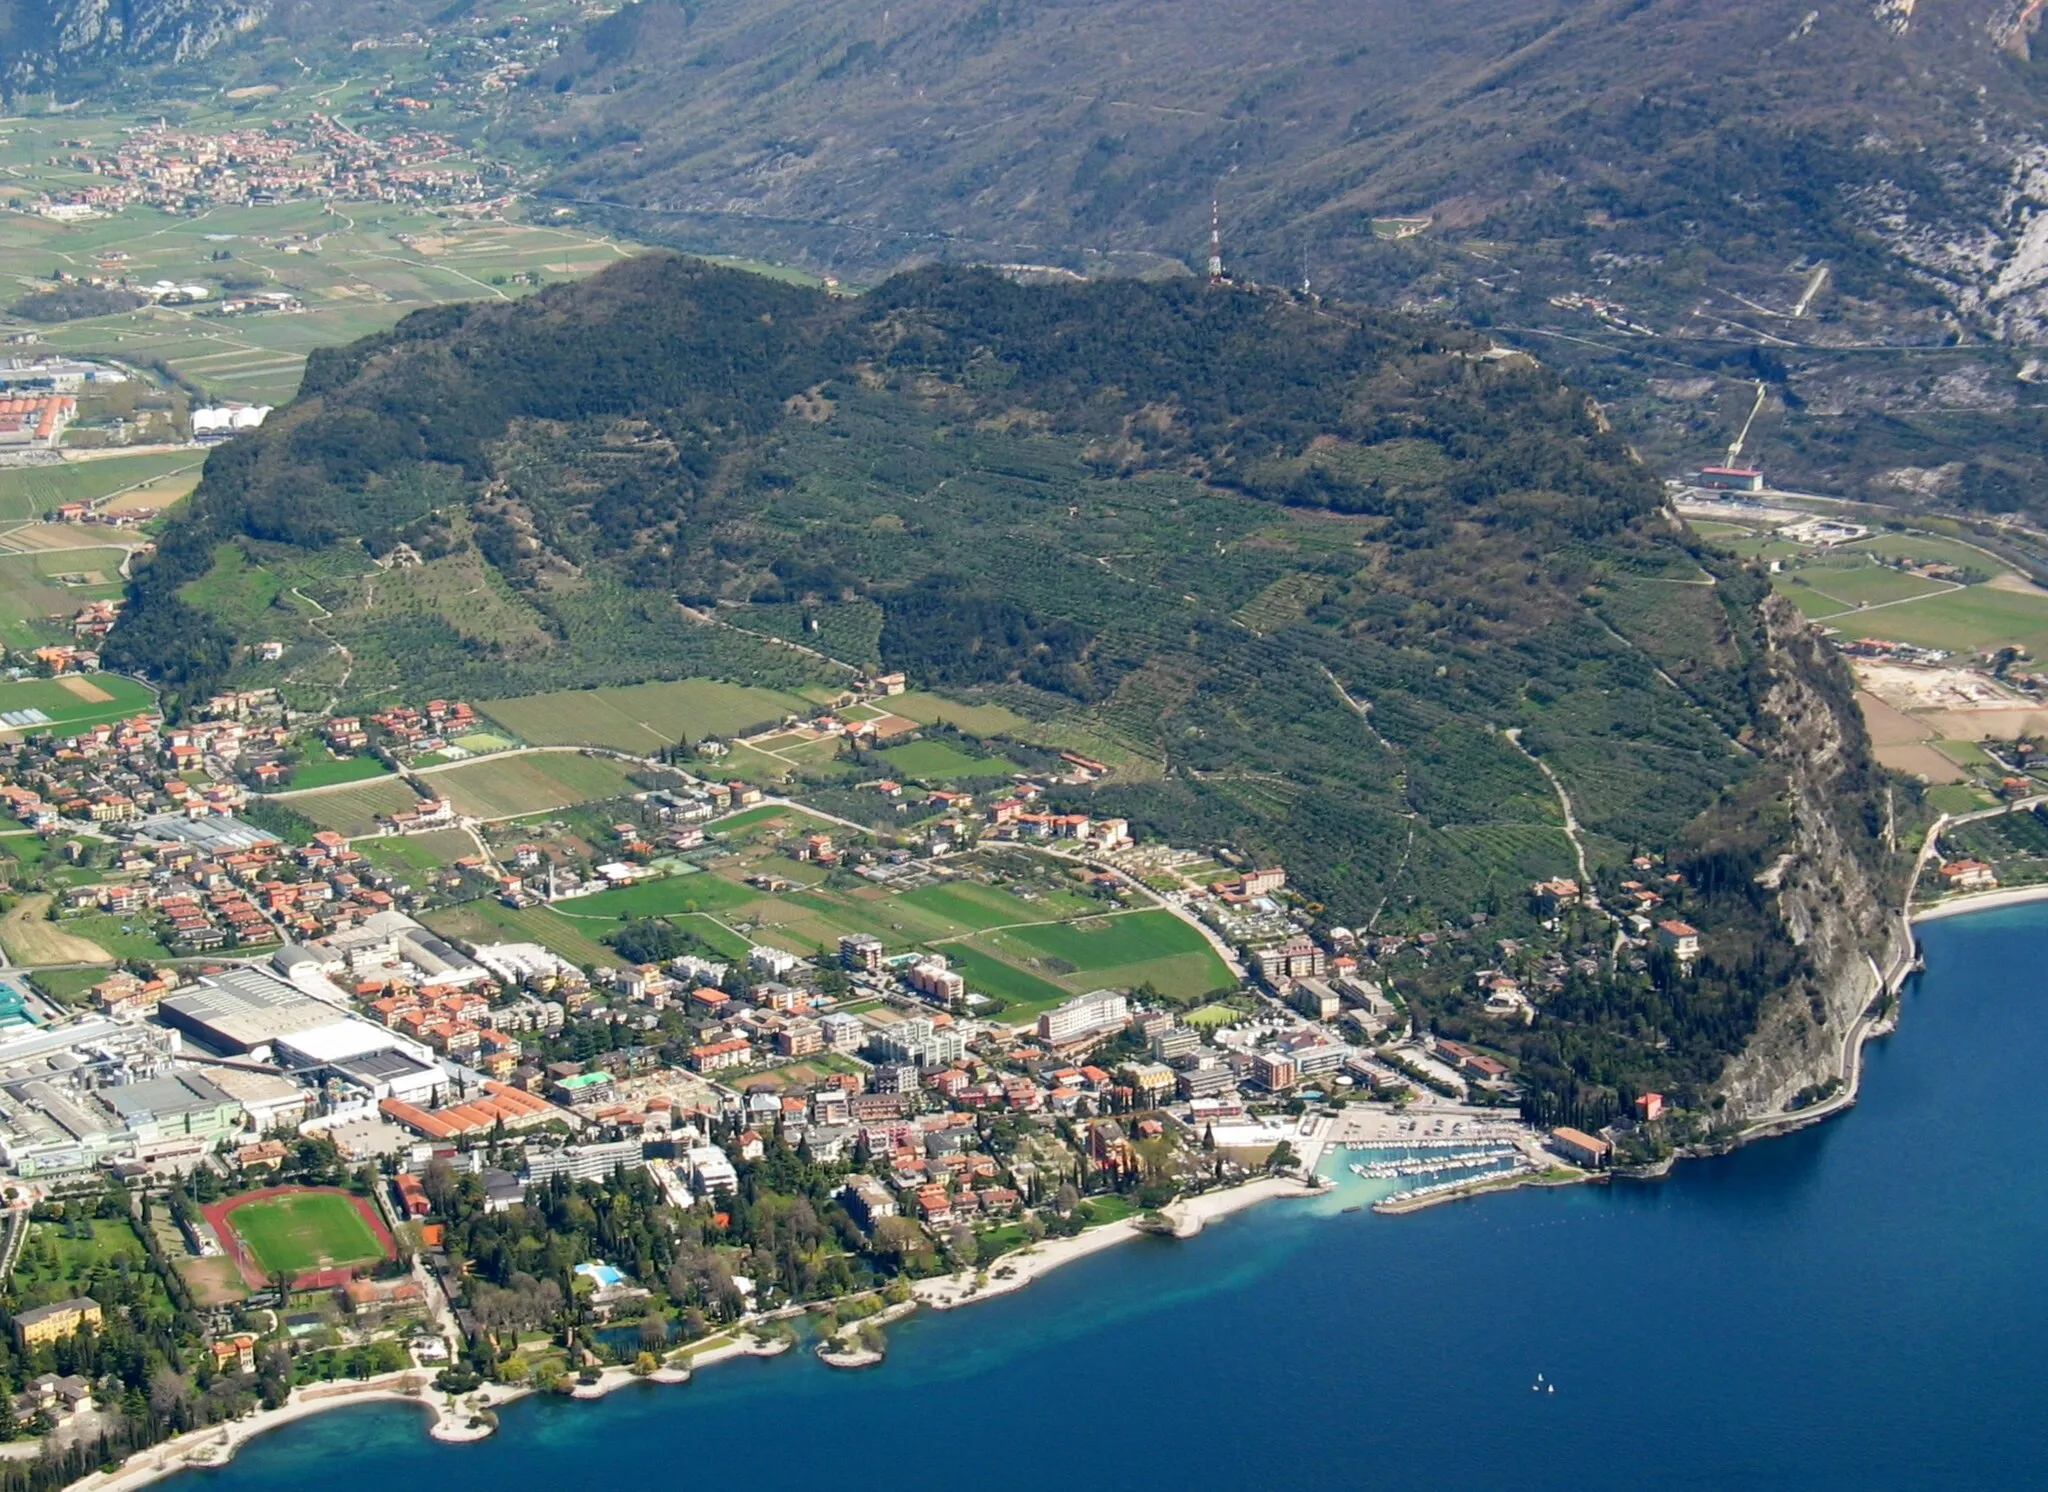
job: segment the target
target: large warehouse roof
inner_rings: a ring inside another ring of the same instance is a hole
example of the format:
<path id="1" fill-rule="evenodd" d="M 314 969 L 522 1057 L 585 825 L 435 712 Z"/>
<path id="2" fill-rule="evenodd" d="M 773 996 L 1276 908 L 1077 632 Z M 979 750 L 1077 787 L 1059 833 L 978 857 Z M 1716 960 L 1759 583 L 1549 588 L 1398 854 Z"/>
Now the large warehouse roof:
<path id="1" fill-rule="evenodd" d="M 252 969 L 236 969 L 209 976 L 195 989 L 168 996 L 160 1004 L 161 1019 L 221 1052 L 246 1052 L 288 1034 L 335 1022 L 335 1008 L 309 997 L 280 980 Z"/>

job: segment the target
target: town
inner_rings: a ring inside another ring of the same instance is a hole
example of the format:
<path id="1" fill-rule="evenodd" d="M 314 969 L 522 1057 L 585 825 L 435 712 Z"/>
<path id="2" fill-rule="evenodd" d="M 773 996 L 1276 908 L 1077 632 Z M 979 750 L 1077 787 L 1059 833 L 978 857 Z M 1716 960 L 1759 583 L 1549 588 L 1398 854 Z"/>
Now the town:
<path id="1" fill-rule="evenodd" d="M 61 142 L 63 154 L 46 162 L 96 179 L 69 192 L 49 192 L 30 210 L 60 221 L 76 221 L 138 205 L 176 212 L 312 198 L 338 198 L 357 202 L 434 203 L 478 201 L 488 195 L 476 165 L 447 135 L 407 128 L 374 137 L 317 110 L 301 121 L 272 121 L 265 126 L 225 131 L 191 131 L 150 124 L 128 128 L 114 142 L 74 136 Z"/>
<path id="2" fill-rule="evenodd" d="M 1396 1211 L 1521 1181 L 1582 1179 L 1647 1151 L 1677 1118 L 1657 1093 L 1604 1133 L 1526 1123 L 1512 1067 L 1479 1042 L 1416 1028 L 1399 992 L 1402 970 L 1483 946 L 1473 997 L 1490 1021 L 1519 1026 L 1589 958 L 1684 970 L 1701 954 L 1682 879 L 1646 855 L 1613 884 L 1537 883 L 1527 911 L 1546 938 L 1485 940 L 1485 923 L 1396 935 L 1328 925 L 1273 863 L 1154 842 L 1064 802 L 1114 768 L 1069 750 L 990 779 L 939 730 L 895 714 L 916 699 L 900 674 L 866 679 L 826 706 L 662 756 L 518 746 L 470 702 L 439 699 L 362 714 L 298 715 L 271 689 L 220 695 L 174 725 L 97 667 L 89 635 L 119 621 L 109 606 L 79 618 L 80 645 L 42 648 L 0 698 L 0 757 L 16 969 L 0 975 L 0 1167 L 4 1167 L 17 1433 L 88 1444 L 98 1405 L 128 1393 L 110 1354 L 167 1303 L 182 1331 L 169 1367 L 193 1385 L 177 1429 L 280 1403 L 296 1384 L 404 1381 L 437 1400 L 449 1435 L 484 1433 L 492 1401 L 531 1389 L 587 1394 L 742 1351 L 784 1351 L 805 1324 L 828 1363 L 879 1362 L 896 1314 L 1002 1292 L 1079 1246 L 1137 1231 L 1183 1232 L 1243 1201 L 1314 1190 L 1341 1159 Z M 858 819 L 708 768 L 824 742 L 923 767 L 840 792 Z M 536 764 L 603 772 L 616 791 L 579 811 L 486 813 L 474 774 Z"/>

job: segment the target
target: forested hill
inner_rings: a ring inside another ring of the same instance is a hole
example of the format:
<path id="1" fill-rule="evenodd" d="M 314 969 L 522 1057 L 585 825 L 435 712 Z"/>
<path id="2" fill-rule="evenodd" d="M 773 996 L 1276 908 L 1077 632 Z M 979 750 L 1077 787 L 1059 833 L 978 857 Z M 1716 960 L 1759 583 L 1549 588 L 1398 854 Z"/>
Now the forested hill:
<path id="1" fill-rule="evenodd" d="M 1187 281 L 1026 288 L 984 271 L 920 270 L 849 300 L 658 254 L 518 303 L 442 308 L 311 362 L 299 400 L 213 455 L 190 509 L 137 580 L 110 655 L 189 700 L 230 682 L 282 683 L 303 703 L 457 693 L 471 698 L 695 673 L 791 684 L 881 663 L 955 692 L 989 693 L 1033 720 L 1037 739 L 1081 746 L 1118 764 L 1095 804 L 1185 842 L 1224 840 L 1281 860 L 1338 921 L 1426 929 L 1484 912 L 1521 916 L 1531 880 L 1575 868 L 1546 764 L 1568 788 L 1596 867 L 1648 849 L 1701 867 L 1701 915 L 1715 920 L 1717 959 L 1681 990 L 1588 973 L 1575 989 L 1575 1047 L 1542 1026 L 1513 1037 L 1556 1092 L 1635 1076 L 1703 1086 L 1753 1027 L 1763 1003 L 1816 977 L 1753 879 L 1797 837 L 1764 700 L 1789 671 L 1826 699 L 1842 697 L 1828 666 L 1776 657 L 1762 630 L 1763 582 L 1694 548 L 1662 510 L 1660 490 L 1583 396 L 1528 358 L 1441 323 Z M 1868 765 L 1856 736 L 1839 753 L 1846 836 L 1871 854 Z M 257 662 L 252 643 L 285 640 L 282 663 Z M 768 644 L 797 638 L 837 663 Z"/>

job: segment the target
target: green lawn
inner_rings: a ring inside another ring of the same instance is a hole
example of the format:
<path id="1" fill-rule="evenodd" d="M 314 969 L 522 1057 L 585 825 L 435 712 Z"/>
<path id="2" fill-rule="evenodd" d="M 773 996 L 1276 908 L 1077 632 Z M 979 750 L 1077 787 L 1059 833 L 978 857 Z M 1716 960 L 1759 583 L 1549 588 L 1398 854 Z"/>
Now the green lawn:
<path id="1" fill-rule="evenodd" d="M 883 750 L 879 755 L 904 777 L 927 782 L 946 782 L 982 778 L 1000 778 L 1019 771 L 1018 765 L 1002 757 L 976 757 L 946 741 L 922 740 Z"/>
<path id="2" fill-rule="evenodd" d="M 317 1268 L 376 1260 L 385 1256 L 384 1248 L 347 1195 L 331 1192 L 289 1193 L 236 1208 L 228 1220 L 266 1274 L 282 1272 L 297 1274 Z"/>
<path id="3" fill-rule="evenodd" d="M 128 551 L 117 546 L 75 550 L 43 551 L 0 555 L 0 641 L 24 651 L 44 644 L 72 641 L 70 618 L 88 601 L 120 597 L 124 588 L 119 571 Z"/>
<path id="4" fill-rule="evenodd" d="M 708 914 L 694 913 L 670 917 L 665 920 L 705 945 L 721 958 L 745 960 L 753 947 L 748 939 L 732 931 Z"/>
<path id="5" fill-rule="evenodd" d="M 143 1281 L 152 1314 L 169 1314 L 169 1300 L 157 1275 L 149 1268 L 143 1244 L 129 1221 L 117 1218 L 89 1220 L 90 1237 L 67 1236 L 74 1224 L 35 1223 L 9 1282 L 18 1309 L 91 1292 L 101 1271 L 110 1271 Z"/>
<path id="6" fill-rule="evenodd" d="M 63 465 L 0 469 L 0 519 L 28 519 L 40 517 L 61 504 L 97 500 L 173 473 L 196 467 L 203 462 L 204 452 L 182 451 L 67 461 Z"/>
<path id="7" fill-rule="evenodd" d="M 1152 910 L 1117 916 L 1018 928 L 981 936 L 976 940 L 990 951 L 1024 965 L 1037 962 L 1073 993 L 1096 987 L 1133 988 L 1147 984 L 1168 1000 L 1191 1002 L 1234 986 L 1228 969 L 1200 933 L 1166 911 Z"/>

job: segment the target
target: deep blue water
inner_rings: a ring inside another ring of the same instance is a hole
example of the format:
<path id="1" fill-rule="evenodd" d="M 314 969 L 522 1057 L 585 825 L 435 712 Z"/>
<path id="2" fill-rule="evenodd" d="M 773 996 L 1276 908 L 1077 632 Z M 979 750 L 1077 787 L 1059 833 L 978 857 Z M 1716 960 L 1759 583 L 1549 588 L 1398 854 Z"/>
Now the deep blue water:
<path id="1" fill-rule="evenodd" d="M 893 1328 L 889 1363 L 868 1373 L 834 1373 L 802 1354 L 716 1366 L 684 1388 L 631 1388 L 597 1405 L 529 1400 L 507 1409 L 500 1434 L 479 1446 L 442 1447 L 426 1440 L 418 1411 L 396 1406 L 335 1411 L 258 1439 L 227 1469 L 180 1478 L 176 1492 L 321 1492 L 345 1485 L 481 1492 L 550 1487 L 927 1488 L 1394 1486 L 1620 1489 L 2023 1487 L 2048 1485 L 2048 1211 L 2041 1092 L 2048 1067 L 2048 905 L 1933 923 L 1922 930 L 1931 970 L 1907 990 L 1902 1030 L 1870 1048 L 1862 1102 L 1834 1122 L 1717 1160 L 1686 1164 L 1665 1182 L 1515 1193 L 1393 1219 L 1337 1211 L 1359 1196 L 1262 1207 L 1184 1243 L 1142 1240 L 1071 1266 L 1010 1297 Z M 1532 1394 L 1538 1372 L 1559 1391 Z"/>

